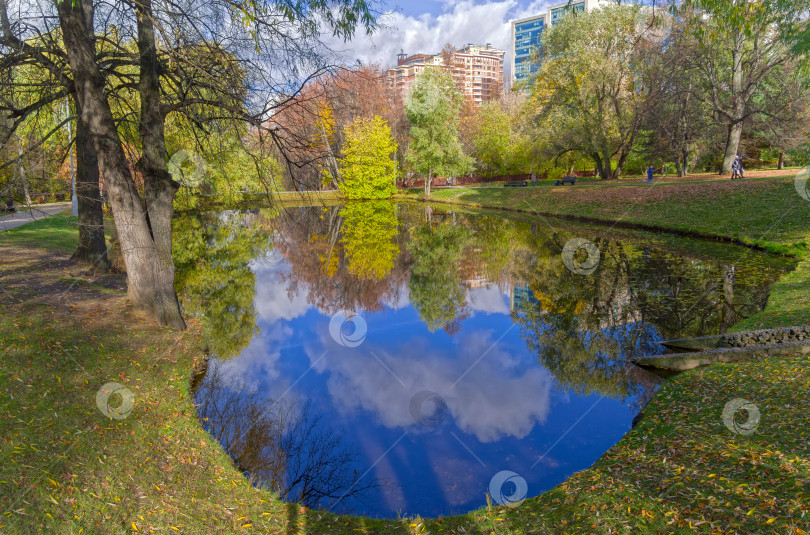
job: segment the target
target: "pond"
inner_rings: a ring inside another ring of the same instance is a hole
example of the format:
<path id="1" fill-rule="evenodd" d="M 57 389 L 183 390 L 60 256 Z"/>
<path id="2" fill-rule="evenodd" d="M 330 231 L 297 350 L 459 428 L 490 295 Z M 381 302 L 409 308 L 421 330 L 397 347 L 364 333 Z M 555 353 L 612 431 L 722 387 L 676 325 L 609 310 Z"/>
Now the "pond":
<path id="1" fill-rule="evenodd" d="M 407 515 L 444 516 L 466 512 L 491 503 L 514 506 L 555 486 L 575 472 L 589 467 L 630 429 L 634 417 L 654 393 L 661 379 L 628 363 L 633 356 L 659 353 L 661 340 L 721 333 L 765 307 L 770 285 L 792 266 L 786 260 L 736 247 L 553 220 L 453 211 L 432 206 L 378 202 L 335 206 L 217 212 L 178 217 L 175 238 L 178 289 L 186 313 L 200 320 L 213 356 L 194 393 L 200 419 L 248 478 L 289 500 L 330 511 L 391 518 Z"/>

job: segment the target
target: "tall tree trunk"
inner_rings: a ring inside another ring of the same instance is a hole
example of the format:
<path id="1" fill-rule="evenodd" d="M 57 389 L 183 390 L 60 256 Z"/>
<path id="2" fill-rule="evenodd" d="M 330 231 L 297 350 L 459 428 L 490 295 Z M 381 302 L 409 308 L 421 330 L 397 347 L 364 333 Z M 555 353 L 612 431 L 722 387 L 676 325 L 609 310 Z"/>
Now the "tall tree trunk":
<path id="1" fill-rule="evenodd" d="M 20 144 L 19 148 L 17 161 L 15 167 L 15 171 L 21 187 L 24 193 L 26 205 L 31 206 L 32 202 L 30 196 L 28 186 L 28 180 L 26 175 L 26 171 L 23 159 L 23 151 L 22 144 Z"/>
<path id="2" fill-rule="evenodd" d="M 602 155 L 603 165 L 603 179 L 606 180 L 613 178 L 613 174 L 612 163 L 611 158 L 609 153 L 605 150 Z"/>
<path id="3" fill-rule="evenodd" d="M 319 121 L 321 132 L 322 141 L 327 148 L 329 156 L 329 161 L 332 165 L 332 169 L 331 172 L 334 173 L 332 181 L 332 185 L 337 189 L 339 189 L 339 185 L 341 181 L 340 171 L 331 145 L 329 142 L 326 130 L 322 120 Z"/>
<path id="4" fill-rule="evenodd" d="M 601 180 L 606 180 L 607 178 L 602 160 L 598 152 L 594 152 L 591 156 L 596 166 L 595 173 Z"/>
<path id="5" fill-rule="evenodd" d="M 682 150 L 682 175 L 680 176 L 686 177 L 689 172 L 689 150 L 688 145 L 685 145 Z"/>
<path id="6" fill-rule="evenodd" d="M 743 79 L 743 63 L 745 39 L 744 32 L 740 28 L 734 37 L 734 49 L 732 53 L 732 78 L 731 83 L 732 103 L 731 115 L 728 127 L 728 133 L 723 163 L 720 171 L 721 175 L 730 173 L 732 165 L 738 153 L 745 114 L 746 104 L 744 96 Z"/>
<path id="7" fill-rule="evenodd" d="M 743 127 L 742 121 L 730 124 L 728 128 L 728 133 L 723 163 L 720 173 L 722 175 L 731 173 L 731 166 L 735 159 L 738 153 Z"/>
<path id="8" fill-rule="evenodd" d="M 170 215 L 163 206 L 155 206 L 155 216 L 150 222 L 157 238 L 153 238 L 136 186 L 133 180 L 105 91 L 105 80 L 97 65 L 93 35 L 93 5 L 87 0 L 72 0 L 58 2 L 58 14 L 68 60 L 74 80 L 81 117 L 90 134 L 97 155 L 100 170 L 103 174 L 127 273 L 128 296 L 135 309 L 149 313 L 161 324 L 181 328 L 185 327 L 174 290 L 173 281 L 168 279 L 165 267 L 172 257 L 166 257 L 166 238 L 171 236 Z M 148 198 L 165 201 L 165 191 L 162 196 L 151 190 Z M 161 241 L 161 250 L 159 255 L 157 241 Z"/>
<path id="9" fill-rule="evenodd" d="M 632 141 L 628 148 L 623 148 L 621 151 L 614 170 L 613 173 L 613 179 L 617 180 L 621 179 L 621 175 L 623 170 L 624 165 L 625 165 L 630 152 L 630 147 L 632 147 Z"/>
<path id="10" fill-rule="evenodd" d="M 76 186 L 78 202 L 78 223 L 79 237 L 77 249 L 72 258 L 80 261 L 87 262 L 103 270 L 108 270 L 110 266 L 107 256 L 107 250 L 105 241 L 102 202 L 100 197 L 98 159 L 89 133 L 86 127 L 80 119 L 77 123 L 76 136 Z"/>
<path id="11" fill-rule="evenodd" d="M 28 182 L 24 175 L 21 175 L 22 186 L 24 194 L 25 201 L 28 206 L 32 205 L 32 200 L 30 196 L 30 190 L 29 192 Z M 24 173 L 24 167 L 21 167 L 22 172 Z"/>
<path id="12" fill-rule="evenodd" d="M 161 107 L 160 94 L 159 65 L 155 41 L 151 0 L 140 0 L 134 3 L 137 15 L 138 45 L 140 57 L 140 72 L 139 91 L 141 106 L 139 129 L 142 146 L 142 155 L 137 167 L 144 179 L 144 194 L 157 256 L 154 268 L 155 285 L 154 308 L 161 321 L 180 329 L 185 328 L 174 286 L 175 270 L 172 257 L 172 233 L 173 199 L 180 185 L 173 181 L 167 167 L 167 154 L 164 131 L 165 115 Z"/>
<path id="13" fill-rule="evenodd" d="M 431 185 L 432 174 L 432 170 L 429 170 L 428 174 L 425 180 L 424 189 L 424 200 L 428 200 L 430 195 Z"/>

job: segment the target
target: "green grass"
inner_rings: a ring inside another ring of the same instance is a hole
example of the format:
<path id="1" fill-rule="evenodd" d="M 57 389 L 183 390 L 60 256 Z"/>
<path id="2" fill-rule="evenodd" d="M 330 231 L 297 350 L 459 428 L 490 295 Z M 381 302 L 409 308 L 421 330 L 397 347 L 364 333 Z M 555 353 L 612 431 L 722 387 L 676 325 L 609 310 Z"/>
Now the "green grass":
<path id="1" fill-rule="evenodd" d="M 0 232 L 0 246 L 7 245 L 13 245 L 23 247 L 39 247 L 64 253 L 72 253 L 76 247 L 78 218 L 70 216 L 68 211 L 49 217 L 40 219 L 6 231 Z"/>
<path id="2" fill-rule="evenodd" d="M 23 257 L 26 248 L 40 254 L 69 252 L 77 234 L 66 218 L 53 219 L 50 227 L 10 233 L 0 241 L 0 254 L 14 253 L 0 271 L 6 294 L 0 293 L 0 518 L 0 533 L 262 533 L 373 534 L 686 533 L 804 533 L 810 523 L 810 430 L 807 426 L 807 393 L 810 386 L 810 364 L 807 356 L 790 356 L 733 364 L 717 364 L 670 379 L 645 409 L 642 421 L 591 468 L 575 474 L 563 484 L 514 508 L 492 507 L 445 519 L 386 521 L 337 516 L 280 502 L 271 492 L 256 489 L 236 470 L 220 446 L 203 431 L 196 418 L 189 387 L 193 367 L 204 353 L 199 328 L 194 322 L 184 334 L 157 327 L 129 314 L 122 294 L 74 292 L 66 300 L 48 299 L 54 288 L 28 283 L 31 263 Z M 758 404 L 762 417 L 755 435 L 735 435 L 720 421 L 724 404 L 738 396 Z M 94 404 L 98 388 L 113 380 L 134 392 L 134 409 L 124 420 L 109 420 Z M 76 282 L 54 268 L 37 264 L 36 277 L 69 285 Z M 806 291 L 807 271 L 796 271 L 796 292 Z M 17 302 L 34 290 L 43 298 Z"/>

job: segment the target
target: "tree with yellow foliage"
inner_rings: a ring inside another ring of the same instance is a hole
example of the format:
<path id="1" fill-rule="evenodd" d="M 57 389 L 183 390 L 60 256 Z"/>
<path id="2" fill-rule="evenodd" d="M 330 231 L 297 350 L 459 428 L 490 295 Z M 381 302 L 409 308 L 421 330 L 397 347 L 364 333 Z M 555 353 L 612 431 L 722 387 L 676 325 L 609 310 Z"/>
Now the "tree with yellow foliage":
<path id="1" fill-rule="evenodd" d="M 342 157 L 338 162 L 342 179 L 338 187 L 348 200 L 390 198 L 395 193 L 395 182 L 399 174 L 396 161 L 392 158 L 398 149 L 387 122 L 377 115 L 372 118 L 357 118 L 345 128 L 345 141 L 342 151 Z"/>

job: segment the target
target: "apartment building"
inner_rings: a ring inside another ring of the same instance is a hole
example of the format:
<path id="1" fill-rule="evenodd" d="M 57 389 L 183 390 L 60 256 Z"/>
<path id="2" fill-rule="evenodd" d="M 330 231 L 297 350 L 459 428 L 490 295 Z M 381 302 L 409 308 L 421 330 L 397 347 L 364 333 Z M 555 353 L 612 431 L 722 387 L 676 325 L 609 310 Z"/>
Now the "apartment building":
<path id="1" fill-rule="evenodd" d="M 537 64 L 531 62 L 532 51 L 540 48 L 542 32 L 547 28 L 554 25 L 567 13 L 574 11 L 589 12 L 608 3 L 608 0 L 581 0 L 550 7 L 547 12 L 531 17 L 512 21 L 511 26 L 511 84 L 524 80 L 537 71 Z"/>
<path id="2" fill-rule="evenodd" d="M 489 44 L 483 45 L 470 44 L 450 55 L 440 54 L 431 55 L 421 54 L 407 55 L 403 53 L 398 55 L 397 65 L 386 71 L 386 79 L 390 91 L 404 99 L 419 74 L 429 67 L 441 67 L 450 71 L 463 96 L 476 107 L 488 100 L 498 98 L 504 90 L 504 63 L 505 51 L 494 48 Z"/>

